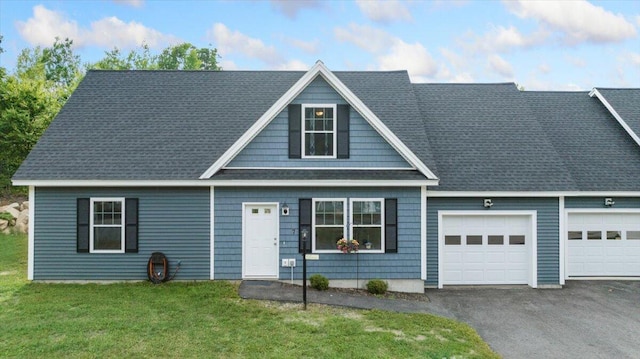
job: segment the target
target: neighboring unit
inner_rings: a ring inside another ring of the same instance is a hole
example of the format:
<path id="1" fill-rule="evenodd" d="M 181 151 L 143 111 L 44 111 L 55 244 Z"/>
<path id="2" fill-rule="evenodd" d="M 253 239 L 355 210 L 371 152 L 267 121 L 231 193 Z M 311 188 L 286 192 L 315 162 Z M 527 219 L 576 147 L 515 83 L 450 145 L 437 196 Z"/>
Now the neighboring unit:
<path id="1" fill-rule="evenodd" d="M 319 61 L 308 71 L 90 71 L 12 179 L 15 185 L 29 186 L 31 224 L 29 235 L 28 279 L 33 280 L 145 280 L 147 263 L 152 252 L 166 253 L 172 267 L 181 260 L 180 280 L 229 279 L 301 280 L 302 238 L 308 239 L 308 272 L 326 275 L 332 286 L 361 287 L 371 278 L 388 280 L 391 290 L 420 292 L 427 288 L 449 285 L 520 284 L 536 287 L 560 287 L 567 279 L 599 277 L 640 277 L 640 89 L 595 89 L 591 92 L 520 92 L 514 84 L 413 84 L 405 72 L 331 72 Z M 344 254 L 335 245 L 340 238 L 357 239 L 360 244 L 358 254 Z"/>

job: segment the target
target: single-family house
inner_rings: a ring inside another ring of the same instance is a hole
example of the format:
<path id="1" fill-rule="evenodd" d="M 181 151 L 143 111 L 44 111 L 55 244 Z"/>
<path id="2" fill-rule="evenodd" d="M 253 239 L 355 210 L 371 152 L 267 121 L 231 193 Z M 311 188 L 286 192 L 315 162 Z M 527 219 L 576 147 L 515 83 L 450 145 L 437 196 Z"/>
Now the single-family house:
<path id="1" fill-rule="evenodd" d="M 309 250 L 308 272 L 326 275 L 334 286 L 360 286 L 372 277 L 388 280 L 391 290 L 422 292 L 424 288 L 451 285 L 522 284 L 534 287 L 559 287 L 572 278 L 640 277 L 640 89 L 595 89 L 590 92 L 553 92 L 519 91 L 514 84 L 412 84 L 406 71 L 331 71 L 320 61 L 307 71 L 89 71 L 13 178 L 14 185 L 29 186 L 31 224 L 29 230 L 28 279 L 46 281 L 146 280 L 150 253 L 165 252 L 173 269 L 179 260 L 182 266 L 176 279 L 190 280 L 239 279 L 300 280 L 303 245 Z M 358 239 L 360 246 L 357 254 L 344 254 L 335 246 L 339 238 Z"/>

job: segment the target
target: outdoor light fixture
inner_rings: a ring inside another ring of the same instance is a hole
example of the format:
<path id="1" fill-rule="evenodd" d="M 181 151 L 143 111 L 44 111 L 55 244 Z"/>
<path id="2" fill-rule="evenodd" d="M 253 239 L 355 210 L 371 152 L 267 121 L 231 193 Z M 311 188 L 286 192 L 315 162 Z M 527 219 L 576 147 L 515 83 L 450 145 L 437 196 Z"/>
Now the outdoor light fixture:
<path id="1" fill-rule="evenodd" d="M 484 199 L 483 206 L 486 208 L 491 208 L 493 206 L 492 199 Z"/>
<path id="2" fill-rule="evenodd" d="M 281 212 L 282 216 L 288 216 L 289 214 L 289 208 L 286 202 L 284 202 L 281 208 Z"/>
<path id="3" fill-rule="evenodd" d="M 316 117 L 322 117 L 324 114 L 324 110 L 322 109 L 316 109 L 315 112 Z"/>
<path id="4" fill-rule="evenodd" d="M 614 205 L 615 203 L 612 198 L 605 198 L 604 200 L 604 204 L 606 207 L 610 207 Z"/>

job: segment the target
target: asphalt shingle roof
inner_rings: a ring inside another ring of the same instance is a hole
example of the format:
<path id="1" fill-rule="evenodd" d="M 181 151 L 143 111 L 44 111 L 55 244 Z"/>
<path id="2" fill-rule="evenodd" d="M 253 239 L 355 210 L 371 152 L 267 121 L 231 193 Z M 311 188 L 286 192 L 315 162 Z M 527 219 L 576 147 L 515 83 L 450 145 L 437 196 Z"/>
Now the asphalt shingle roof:
<path id="1" fill-rule="evenodd" d="M 596 88 L 605 98 L 609 103 L 623 119 L 634 132 L 638 136 L 640 136 L 640 88 L 630 89 Z"/>
<path id="2" fill-rule="evenodd" d="M 439 171 L 440 185 L 431 189 L 435 190 L 482 191 L 560 191 L 575 190 L 576 186 L 564 163 L 514 84 L 414 84 L 414 89 L 423 114 L 424 124 Z"/>
<path id="3" fill-rule="evenodd" d="M 579 191 L 638 191 L 640 187 L 640 150 L 637 145 L 596 97 L 590 98 L 588 92 L 526 92 L 522 93 L 536 114 L 548 139 L 555 146 Z"/>

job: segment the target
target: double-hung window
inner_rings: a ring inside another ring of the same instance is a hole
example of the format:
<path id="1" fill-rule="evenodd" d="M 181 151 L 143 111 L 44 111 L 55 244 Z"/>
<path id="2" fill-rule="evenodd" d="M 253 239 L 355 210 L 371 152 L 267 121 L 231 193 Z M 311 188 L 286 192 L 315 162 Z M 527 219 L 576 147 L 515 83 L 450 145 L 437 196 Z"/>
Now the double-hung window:
<path id="1" fill-rule="evenodd" d="M 375 252 L 384 252 L 384 215 L 385 211 L 384 206 L 384 199 L 350 199 L 351 226 L 351 238 L 356 239 L 360 245 L 360 250 L 365 250 Z"/>
<path id="2" fill-rule="evenodd" d="M 313 224 L 312 229 L 313 247 L 317 252 L 328 251 L 332 252 L 337 250 L 336 244 L 338 240 L 345 237 L 346 211 L 346 199 L 313 199 Z"/>
<path id="3" fill-rule="evenodd" d="M 124 253 L 125 249 L 125 228 L 124 224 L 125 212 L 124 198 L 91 198 L 90 207 L 90 229 L 89 236 L 90 252 L 111 253 Z"/>
<path id="4" fill-rule="evenodd" d="M 302 139 L 303 157 L 308 158 L 312 158 L 316 157 L 323 158 L 336 158 L 337 131 L 336 128 L 336 105 L 329 105 L 316 104 L 312 105 L 302 105 L 303 114 Z"/>

